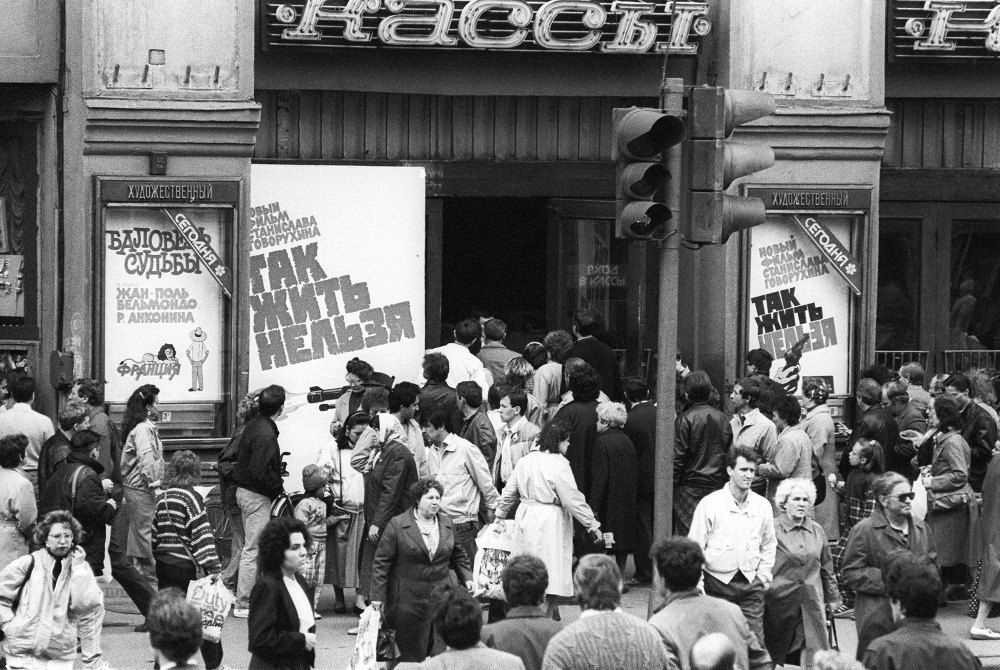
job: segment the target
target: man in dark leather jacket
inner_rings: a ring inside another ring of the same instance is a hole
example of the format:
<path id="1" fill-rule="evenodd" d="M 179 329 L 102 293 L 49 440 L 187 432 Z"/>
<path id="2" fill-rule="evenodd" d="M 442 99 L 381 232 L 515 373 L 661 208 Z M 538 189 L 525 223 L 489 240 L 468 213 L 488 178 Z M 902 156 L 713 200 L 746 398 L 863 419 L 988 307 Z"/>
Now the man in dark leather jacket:
<path id="1" fill-rule="evenodd" d="M 990 462 L 998 437 L 997 425 L 990 415 L 973 401 L 970 392 L 970 382 L 966 375 L 957 372 L 945 379 L 945 392 L 957 401 L 960 408 L 964 427 L 961 434 L 971 449 L 971 458 L 969 472 L 969 482 L 975 492 L 981 492 L 987 468 Z"/>
<path id="2" fill-rule="evenodd" d="M 878 382 L 869 378 L 863 378 L 858 383 L 855 395 L 861 415 L 853 432 L 849 443 L 842 456 L 839 466 L 840 474 L 845 480 L 851 468 L 848 458 L 854 443 L 861 438 L 877 441 L 881 445 L 885 457 L 886 469 L 902 474 L 912 481 L 914 474 L 908 458 L 902 454 L 898 454 L 895 448 L 899 433 L 898 425 L 889 411 L 882 407 L 882 389 Z"/>
<path id="3" fill-rule="evenodd" d="M 677 418 L 675 436 L 674 473 L 674 533 L 684 535 L 689 531 L 693 513 L 698 503 L 705 495 L 722 487 L 728 479 L 726 467 L 726 456 L 733 440 L 732 427 L 723 412 L 708 404 L 713 385 L 706 372 L 700 370 L 691 372 L 684 380 L 684 388 L 689 404 L 688 408 Z"/>

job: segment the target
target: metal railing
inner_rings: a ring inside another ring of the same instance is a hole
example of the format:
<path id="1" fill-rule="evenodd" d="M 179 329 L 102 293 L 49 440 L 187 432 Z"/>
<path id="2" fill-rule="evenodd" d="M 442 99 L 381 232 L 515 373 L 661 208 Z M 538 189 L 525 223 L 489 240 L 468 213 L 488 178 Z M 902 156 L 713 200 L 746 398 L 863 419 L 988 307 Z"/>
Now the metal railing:
<path id="1" fill-rule="evenodd" d="M 930 351 L 916 350 L 883 350 L 881 351 L 875 351 L 875 363 L 883 365 L 891 370 L 896 371 L 903 365 L 907 363 L 916 362 L 920 364 L 926 372 L 931 356 Z"/>
<path id="2" fill-rule="evenodd" d="M 991 350 L 984 349 L 980 350 L 943 350 L 944 364 L 943 370 L 947 372 L 964 372 L 969 370 L 982 368 L 992 370 L 998 369 L 998 361 L 1000 361 L 1000 350 Z"/>

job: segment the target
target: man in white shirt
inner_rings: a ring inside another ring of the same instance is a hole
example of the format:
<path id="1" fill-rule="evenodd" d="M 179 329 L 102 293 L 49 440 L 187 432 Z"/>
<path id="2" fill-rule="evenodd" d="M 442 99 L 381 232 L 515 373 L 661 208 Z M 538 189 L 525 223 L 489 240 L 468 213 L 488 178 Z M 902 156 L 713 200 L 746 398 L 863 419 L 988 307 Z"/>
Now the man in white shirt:
<path id="1" fill-rule="evenodd" d="M 540 431 L 538 427 L 527 420 L 525 415 L 528 407 L 527 393 L 522 389 L 505 387 L 506 392 L 501 397 L 499 410 L 502 423 L 498 432 L 497 453 L 493 469 L 493 479 L 500 491 L 510 479 L 517 461 L 528 452 L 533 441 Z"/>
<path id="2" fill-rule="evenodd" d="M 471 564 L 476 552 L 476 538 L 479 531 L 478 518 L 481 500 L 485 500 L 487 522 L 492 521 L 499 499 L 499 495 L 491 479 L 490 471 L 485 458 L 477 446 L 453 433 L 452 419 L 449 410 L 437 409 L 427 419 L 426 434 L 432 445 L 428 454 L 428 474 L 441 482 L 445 492 L 441 500 L 441 510 L 452 519 L 456 542 L 466 551 Z"/>
<path id="3" fill-rule="evenodd" d="M 454 333 L 455 341 L 430 350 L 426 353 L 440 353 L 446 356 L 449 362 L 449 371 L 447 379 L 447 385 L 454 389 L 462 381 L 474 381 L 478 383 L 483 391 L 483 399 L 486 400 L 486 393 L 493 382 L 492 376 L 487 370 L 479 359 L 469 351 L 469 347 L 480 340 L 482 333 L 482 328 L 478 322 L 472 319 L 464 319 L 457 324 Z"/>
<path id="4" fill-rule="evenodd" d="M 739 606 L 753 631 L 763 644 L 764 595 L 771 581 L 777 543 L 772 508 L 767 499 L 750 491 L 761 457 L 754 451 L 746 447 L 733 446 L 727 458 L 728 484 L 703 498 L 695 510 L 689 535 L 701 548 L 705 556 L 703 581 L 705 594 L 725 599 Z"/>
<path id="5" fill-rule="evenodd" d="M 398 420 L 408 448 L 413 455 L 421 478 L 429 476 L 427 466 L 427 451 L 420 426 L 415 417 L 419 409 L 419 398 L 420 388 L 415 384 L 408 382 L 399 382 L 389 393 L 389 410 Z"/>
<path id="6" fill-rule="evenodd" d="M 0 415 L 0 438 L 15 434 L 24 434 L 29 441 L 23 468 L 34 488 L 36 499 L 38 495 L 38 460 L 42 445 L 55 434 L 53 422 L 46 416 L 33 410 L 31 405 L 35 399 L 36 382 L 32 376 L 23 376 L 13 382 L 10 391 L 15 404 L 7 411 Z"/>
<path id="7" fill-rule="evenodd" d="M 733 436 L 733 446 L 747 447 L 755 451 L 763 461 L 772 462 L 776 454 L 778 433 L 774 422 L 759 410 L 758 405 L 763 388 L 755 378 L 747 377 L 736 382 L 730 397 L 734 405 L 735 413 L 730 422 Z M 767 479 L 759 475 L 754 483 L 753 490 L 762 495 L 766 492 Z"/>

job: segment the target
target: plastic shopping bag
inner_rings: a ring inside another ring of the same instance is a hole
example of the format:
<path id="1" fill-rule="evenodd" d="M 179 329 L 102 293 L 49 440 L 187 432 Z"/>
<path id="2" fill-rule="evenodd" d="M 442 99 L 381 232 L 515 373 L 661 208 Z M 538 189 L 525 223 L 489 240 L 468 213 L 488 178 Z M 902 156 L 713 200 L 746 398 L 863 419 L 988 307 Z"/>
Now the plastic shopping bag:
<path id="1" fill-rule="evenodd" d="M 914 481 L 912 490 L 915 495 L 911 505 L 911 512 L 913 516 L 921 520 L 925 519 L 928 506 L 927 492 L 922 481 L 922 472 Z"/>
<path id="2" fill-rule="evenodd" d="M 500 574 L 507 564 L 514 545 L 513 534 L 512 530 L 508 530 L 506 522 L 500 521 L 485 526 L 477 536 L 477 551 L 474 562 L 473 571 L 473 596 L 500 600 L 504 600 L 503 592 Z"/>
<path id="3" fill-rule="evenodd" d="M 189 583 L 186 599 L 199 609 L 202 617 L 202 635 L 203 639 L 214 642 L 220 642 L 224 621 L 235 601 L 235 596 L 222 582 L 217 576 L 209 576 Z"/>
<path id="4" fill-rule="evenodd" d="M 368 606 L 364 611 L 360 618 L 359 628 L 354 651 L 347 670 L 377 670 L 378 664 L 376 650 L 381 617 L 380 611 Z"/>

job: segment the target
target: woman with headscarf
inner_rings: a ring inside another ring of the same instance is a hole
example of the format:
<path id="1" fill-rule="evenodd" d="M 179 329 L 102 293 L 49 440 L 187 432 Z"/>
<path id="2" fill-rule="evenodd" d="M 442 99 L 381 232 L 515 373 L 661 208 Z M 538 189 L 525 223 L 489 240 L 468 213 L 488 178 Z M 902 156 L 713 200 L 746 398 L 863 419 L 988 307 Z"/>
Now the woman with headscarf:
<path id="1" fill-rule="evenodd" d="M 325 582 L 333 584 L 335 592 L 335 613 L 342 613 L 346 611 L 344 588 L 355 589 L 355 608 L 358 614 L 365 606 L 364 595 L 359 587 L 358 562 L 363 539 L 365 484 L 363 475 L 351 467 L 352 451 L 360 437 L 369 426 L 370 416 L 361 411 L 348 416 L 330 463 L 329 488 L 333 496 L 337 521 L 329 530 Z"/>
<path id="2" fill-rule="evenodd" d="M 359 587 L 362 594 L 368 596 L 371 588 L 372 568 L 376 550 L 382 533 L 391 519 L 411 507 L 410 490 L 418 480 L 417 466 L 413 456 L 406 444 L 403 430 L 395 416 L 382 413 L 372 418 L 372 427 L 376 429 L 378 438 L 369 454 L 364 475 L 364 522 L 359 563 Z"/>

